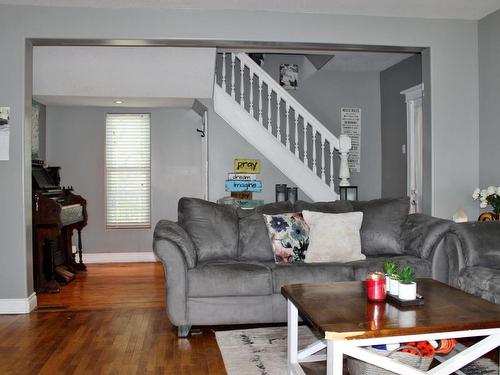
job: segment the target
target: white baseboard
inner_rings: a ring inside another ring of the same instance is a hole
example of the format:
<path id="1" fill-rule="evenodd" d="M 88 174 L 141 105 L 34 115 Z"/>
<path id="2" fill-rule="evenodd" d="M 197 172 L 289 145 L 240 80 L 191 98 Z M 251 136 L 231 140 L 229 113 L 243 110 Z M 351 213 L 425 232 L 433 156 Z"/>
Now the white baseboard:
<path id="1" fill-rule="evenodd" d="M 37 298 L 35 292 L 27 298 L 7 299 L 0 299 L 0 314 L 25 314 L 29 313 L 35 309 L 37 305 Z"/>
<path id="2" fill-rule="evenodd" d="M 93 263 L 119 263 L 142 262 L 157 262 L 158 260 L 153 252 L 127 252 L 123 253 L 82 253 L 83 262 L 88 264 Z"/>

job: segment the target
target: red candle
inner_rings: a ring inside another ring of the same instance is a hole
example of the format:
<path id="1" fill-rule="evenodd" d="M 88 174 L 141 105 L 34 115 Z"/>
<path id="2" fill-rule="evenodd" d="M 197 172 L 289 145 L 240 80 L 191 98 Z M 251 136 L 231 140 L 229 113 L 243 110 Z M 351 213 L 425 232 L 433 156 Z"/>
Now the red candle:
<path id="1" fill-rule="evenodd" d="M 380 272 L 372 272 L 374 273 L 369 273 L 366 281 L 367 297 L 370 301 L 379 302 L 384 301 L 386 296 L 385 289 L 385 275 Z"/>

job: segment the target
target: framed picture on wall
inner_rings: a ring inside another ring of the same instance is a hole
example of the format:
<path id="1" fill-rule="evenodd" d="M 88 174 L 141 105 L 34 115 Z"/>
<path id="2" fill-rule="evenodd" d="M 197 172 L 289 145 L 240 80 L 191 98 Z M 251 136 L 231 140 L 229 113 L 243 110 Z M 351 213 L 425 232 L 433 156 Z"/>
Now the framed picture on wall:
<path id="1" fill-rule="evenodd" d="M 280 85 L 288 90 L 296 90 L 298 85 L 298 65 L 294 64 L 280 64 Z"/>

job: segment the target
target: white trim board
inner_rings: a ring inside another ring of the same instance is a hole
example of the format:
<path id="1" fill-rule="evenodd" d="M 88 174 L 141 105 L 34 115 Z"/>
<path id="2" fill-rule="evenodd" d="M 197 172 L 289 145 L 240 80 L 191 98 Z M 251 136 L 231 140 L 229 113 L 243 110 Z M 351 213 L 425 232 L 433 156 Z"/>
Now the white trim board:
<path id="1" fill-rule="evenodd" d="M 0 299 L 0 314 L 25 314 L 29 313 L 35 309 L 37 305 L 37 298 L 35 293 L 33 293 L 27 298 Z"/>
<path id="2" fill-rule="evenodd" d="M 110 253 L 82 253 L 83 262 L 88 264 L 93 263 L 120 263 L 143 262 L 157 262 L 158 260 L 153 252 L 149 251 L 150 252 L 132 252 Z"/>

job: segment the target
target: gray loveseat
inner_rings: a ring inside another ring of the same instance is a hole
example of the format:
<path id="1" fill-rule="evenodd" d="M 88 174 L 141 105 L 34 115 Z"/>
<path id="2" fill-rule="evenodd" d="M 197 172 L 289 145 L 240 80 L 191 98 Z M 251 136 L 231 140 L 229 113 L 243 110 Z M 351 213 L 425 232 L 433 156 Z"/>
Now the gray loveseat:
<path id="1" fill-rule="evenodd" d="M 291 283 L 333 282 L 365 279 L 368 272 L 382 269 L 383 262 L 389 258 L 414 267 L 418 277 L 429 277 L 448 282 L 449 258 L 454 256 L 445 248 L 446 236 L 453 222 L 418 214 L 409 215 L 409 202 L 407 198 L 397 199 L 384 199 L 362 202 L 341 201 L 310 203 L 299 201 L 293 205 L 288 202 L 268 204 L 253 210 L 242 210 L 193 198 L 181 198 L 178 207 L 178 222 L 162 220 L 155 226 L 153 249 L 163 264 L 166 276 L 167 300 L 167 314 L 172 324 L 178 327 L 178 336 L 187 336 L 192 325 L 240 324 L 286 322 L 286 302 L 279 291 L 283 285 Z M 362 211 L 364 215 L 361 231 L 362 251 L 368 259 L 347 263 L 328 263 L 276 265 L 274 261 L 272 249 L 262 214 L 276 214 L 288 212 L 298 212 L 306 210 L 334 213 Z"/>

